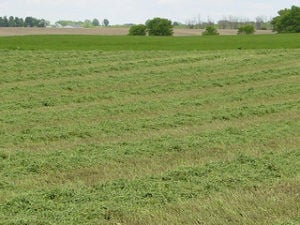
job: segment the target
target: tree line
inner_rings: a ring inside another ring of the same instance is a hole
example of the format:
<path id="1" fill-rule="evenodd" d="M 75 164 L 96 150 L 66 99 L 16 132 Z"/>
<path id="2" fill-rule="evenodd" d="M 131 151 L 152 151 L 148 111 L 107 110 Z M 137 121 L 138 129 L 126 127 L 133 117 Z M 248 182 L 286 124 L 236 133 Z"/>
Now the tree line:
<path id="1" fill-rule="evenodd" d="M 39 19 L 32 17 L 26 17 L 25 19 L 17 17 L 11 16 L 8 17 L 6 16 L 2 17 L 0 17 L 0 27 L 45 27 L 50 24 L 49 22 L 44 19 Z"/>
<path id="2" fill-rule="evenodd" d="M 291 33 L 300 32 L 300 7 L 295 5 L 288 8 L 282 9 L 278 11 L 278 16 L 268 20 L 266 17 L 262 16 L 256 17 L 255 21 L 250 21 L 250 20 L 232 16 L 223 17 L 223 19 L 218 21 L 217 23 L 213 22 L 209 17 L 206 22 L 201 21 L 200 17 L 187 20 L 185 25 L 189 28 L 194 29 L 192 28 L 204 29 L 209 26 L 213 26 L 222 29 L 238 29 L 241 27 L 248 27 L 252 26 L 257 30 L 264 30 L 271 29 L 279 33 Z M 174 26 L 178 25 L 180 26 L 181 24 L 177 22 L 173 22 Z"/>
<path id="3" fill-rule="evenodd" d="M 237 29 L 242 26 L 249 25 L 251 25 L 255 27 L 255 29 L 260 30 L 265 30 L 270 29 L 272 28 L 271 21 L 262 16 L 258 17 L 257 17 L 255 21 L 250 21 L 250 20 L 232 16 L 227 16 L 229 17 L 224 17 L 220 20 L 216 22 L 216 23 L 208 18 L 207 21 L 202 21 L 200 17 L 198 18 L 191 19 L 186 21 L 186 26 L 191 29 L 203 29 L 207 27 L 208 26 L 216 26 L 220 29 Z M 174 26 L 178 25 L 178 22 L 174 22 Z"/>
<path id="4" fill-rule="evenodd" d="M 138 36 L 143 36 L 147 35 L 152 36 L 171 36 L 173 33 L 173 27 L 180 24 L 173 22 L 167 19 L 163 18 L 154 18 L 149 20 L 145 24 L 134 25 L 130 27 L 129 31 L 129 35 Z M 293 6 L 289 9 L 283 9 L 277 12 L 279 15 L 268 22 L 273 26 L 273 31 L 280 33 L 300 33 L 300 7 Z M 239 34 L 252 34 L 255 32 L 255 28 L 263 29 L 261 25 L 265 22 L 262 18 L 258 17 L 255 22 L 251 22 L 234 20 L 229 20 L 219 21 L 218 25 L 216 25 L 212 22 L 208 22 L 204 24 L 204 30 L 203 35 L 219 35 L 217 28 L 224 29 L 226 24 L 232 25 L 231 29 L 237 29 Z M 221 26 L 223 22 L 225 25 Z"/>
<path id="5" fill-rule="evenodd" d="M 173 27 L 179 26 L 193 28 L 198 28 L 207 29 L 207 33 L 216 34 L 215 30 L 212 28 L 227 29 L 239 29 L 239 33 L 254 33 L 254 29 L 260 30 L 271 29 L 271 28 L 279 33 L 287 33 L 300 32 L 300 7 L 296 6 L 293 6 L 289 9 L 283 9 L 278 11 L 278 16 L 269 21 L 268 21 L 263 17 L 257 17 L 255 21 L 249 21 L 241 19 L 237 17 L 225 17 L 216 24 L 208 18 L 208 22 L 202 22 L 200 18 L 187 21 L 186 25 L 178 22 L 171 22 L 170 20 L 162 18 L 156 18 L 149 20 L 144 24 L 130 26 L 129 35 L 151 35 L 168 36 L 173 34 Z M 25 19 L 11 16 L 0 17 L 0 27 L 45 27 L 51 24 L 44 19 L 39 19 L 32 17 L 26 17 Z M 100 26 L 99 20 L 95 18 L 96 19 L 74 22 L 75 21 L 61 20 L 56 22 L 56 25 L 64 26 L 95 27 Z M 106 18 L 102 22 L 102 26 L 108 26 L 109 22 Z"/>
<path id="6" fill-rule="evenodd" d="M 110 23 L 108 19 L 104 19 L 102 22 L 102 25 L 100 22 L 97 18 L 95 18 L 92 20 L 87 19 L 83 21 L 78 21 L 64 20 L 60 20 L 56 22 L 55 21 L 55 25 L 59 26 L 63 26 L 63 27 L 67 26 L 78 27 L 83 27 L 87 28 L 92 27 L 96 27 L 101 25 L 106 27 L 109 26 L 109 22 Z"/>
<path id="7" fill-rule="evenodd" d="M 165 18 L 161 18 L 157 17 L 147 21 L 145 25 L 144 24 L 134 25 L 130 27 L 129 31 L 129 35 L 134 36 L 147 36 L 145 35 L 154 36 L 169 36 L 173 35 L 174 22 L 172 25 L 172 21 L 169 20 Z M 254 26 L 250 24 L 251 25 L 244 25 L 239 27 L 238 30 L 238 34 L 252 34 L 256 31 L 255 30 Z M 209 25 L 205 27 L 205 31 L 201 34 L 204 35 L 219 35 L 219 34 L 216 28 L 212 25 Z"/>
<path id="8" fill-rule="evenodd" d="M 39 19 L 32 17 L 27 17 L 24 19 L 19 17 L 9 16 L 10 17 L 5 16 L 4 17 L 0 17 L 0 27 L 45 27 L 50 25 L 50 22 L 44 19 Z M 80 21 L 60 20 L 55 23 L 56 25 L 67 26 L 89 27 L 100 26 L 100 24 L 99 20 L 95 18 L 96 19 L 90 20 Z M 103 27 L 104 26 L 108 26 L 109 24 L 109 20 L 105 18 L 102 22 Z"/>

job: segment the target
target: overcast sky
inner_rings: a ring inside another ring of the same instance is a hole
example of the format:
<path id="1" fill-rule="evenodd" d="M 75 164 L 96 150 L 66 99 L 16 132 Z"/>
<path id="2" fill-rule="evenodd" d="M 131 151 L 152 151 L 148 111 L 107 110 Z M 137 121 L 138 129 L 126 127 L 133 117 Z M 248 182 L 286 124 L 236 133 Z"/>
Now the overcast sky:
<path id="1" fill-rule="evenodd" d="M 53 23 L 58 20 L 62 19 L 75 20 L 81 20 L 97 18 L 101 21 L 105 18 L 109 20 L 111 24 L 138 23 L 144 23 L 147 19 L 155 17 L 162 17 L 181 22 L 186 22 L 191 19 L 200 17 L 202 21 L 206 21 L 208 17 L 212 20 L 216 21 L 230 15 L 241 17 L 247 19 L 254 19 L 258 16 L 264 16 L 269 19 L 271 17 L 277 15 L 277 11 L 283 8 L 288 8 L 293 5 L 300 6 L 300 0 L 221 0 L 145 0 L 0 0 L 0 16 L 15 16 L 22 17 L 31 16 L 39 18 L 43 18 L 49 20 Z"/>

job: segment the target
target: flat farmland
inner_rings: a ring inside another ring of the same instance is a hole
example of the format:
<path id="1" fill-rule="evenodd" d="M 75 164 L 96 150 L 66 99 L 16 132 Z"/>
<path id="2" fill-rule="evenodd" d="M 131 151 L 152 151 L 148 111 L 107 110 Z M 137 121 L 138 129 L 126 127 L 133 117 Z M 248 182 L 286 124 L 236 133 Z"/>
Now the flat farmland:
<path id="1" fill-rule="evenodd" d="M 123 49 L 100 50 L 101 46 L 86 50 L 75 44 L 72 49 L 51 49 L 49 43 L 30 50 L 29 40 L 14 39 L 0 39 L 0 183 L 0 224 L 124 224 L 128 225 L 149 224 L 277 224 L 300 224 L 300 190 L 300 50 L 290 41 L 300 36 L 283 36 L 291 46 L 287 48 L 274 47 L 274 43 L 259 49 L 236 49 L 233 42 L 232 49 L 175 50 L 171 43 L 169 49 L 159 50 L 162 46 L 153 47 L 152 39 L 147 39 L 154 50 L 142 49 L 123 41 Z M 13 40 L 18 40 L 15 45 L 22 45 L 21 50 L 13 49 Z"/>
<path id="2" fill-rule="evenodd" d="M 123 27 L 111 27 L 105 28 L 106 27 L 97 28 L 6 28 L 0 27 L 0 36 L 12 36 L 35 35 L 128 35 L 129 31 L 129 28 Z M 194 29 L 174 28 L 174 36 L 200 36 L 204 30 L 202 29 Z M 219 29 L 220 35 L 236 35 L 238 30 L 230 29 Z M 258 30 L 255 34 L 274 34 L 271 30 Z"/>

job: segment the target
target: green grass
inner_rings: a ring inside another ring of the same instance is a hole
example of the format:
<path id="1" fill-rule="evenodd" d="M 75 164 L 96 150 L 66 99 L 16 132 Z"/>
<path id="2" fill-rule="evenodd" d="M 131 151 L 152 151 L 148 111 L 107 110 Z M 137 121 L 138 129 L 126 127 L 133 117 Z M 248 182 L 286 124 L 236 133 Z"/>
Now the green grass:
<path id="1" fill-rule="evenodd" d="M 193 49 L 193 41 L 209 40 L 204 38 L 141 38 L 136 45 L 127 45 L 132 37 L 115 38 L 72 36 L 51 36 L 0 38 L 0 100 L 0 224 L 152 224 L 272 224 L 276 225 L 299 224 L 300 192 L 300 99 L 300 67 L 298 43 L 289 42 L 298 35 L 269 35 L 286 45 L 272 42 L 266 47 L 265 36 L 239 37 L 224 37 L 231 44 L 223 46 L 215 39 L 217 46 L 205 46 L 205 50 L 183 50 L 184 44 L 177 46 L 178 40 L 185 40 L 185 49 Z M 237 50 L 236 38 L 244 43 L 250 39 L 262 43 L 257 49 Z M 18 43 L 22 50 L 12 50 L 14 43 Z M 64 47 L 59 48 L 61 38 L 67 41 Z M 168 44 L 157 43 L 152 40 L 160 40 Z M 142 47 L 142 42 L 152 45 Z M 117 40 L 121 45 L 114 47 Z"/>
<path id="2" fill-rule="evenodd" d="M 32 36 L 0 37 L 0 49 L 27 50 L 57 50 L 61 51 L 66 50 L 98 50 L 109 51 L 132 50 L 206 50 L 249 49 L 263 49 L 286 48 L 288 49 L 300 47 L 300 34 L 283 34 L 281 35 L 246 35 L 207 37 L 148 37 L 116 36 L 107 37 L 105 36 L 97 36 L 75 35 L 74 36 L 62 35 Z"/>

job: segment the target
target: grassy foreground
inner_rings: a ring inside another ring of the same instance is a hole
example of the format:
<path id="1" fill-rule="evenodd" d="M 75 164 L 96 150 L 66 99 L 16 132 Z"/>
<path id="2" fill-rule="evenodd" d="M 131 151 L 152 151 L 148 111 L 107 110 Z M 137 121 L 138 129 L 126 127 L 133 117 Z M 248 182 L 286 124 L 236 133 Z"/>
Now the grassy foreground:
<path id="1" fill-rule="evenodd" d="M 300 97 L 300 49 L 269 49 L 202 51 L 83 51 L 74 46 L 75 50 L 8 50 L 3 45 L 6 50 L 0 50 L 0 127 L 0 224 L 125 224 L 129 225 L 148 224 L 260 224 L 291 225 L 300 223 Z"/>

